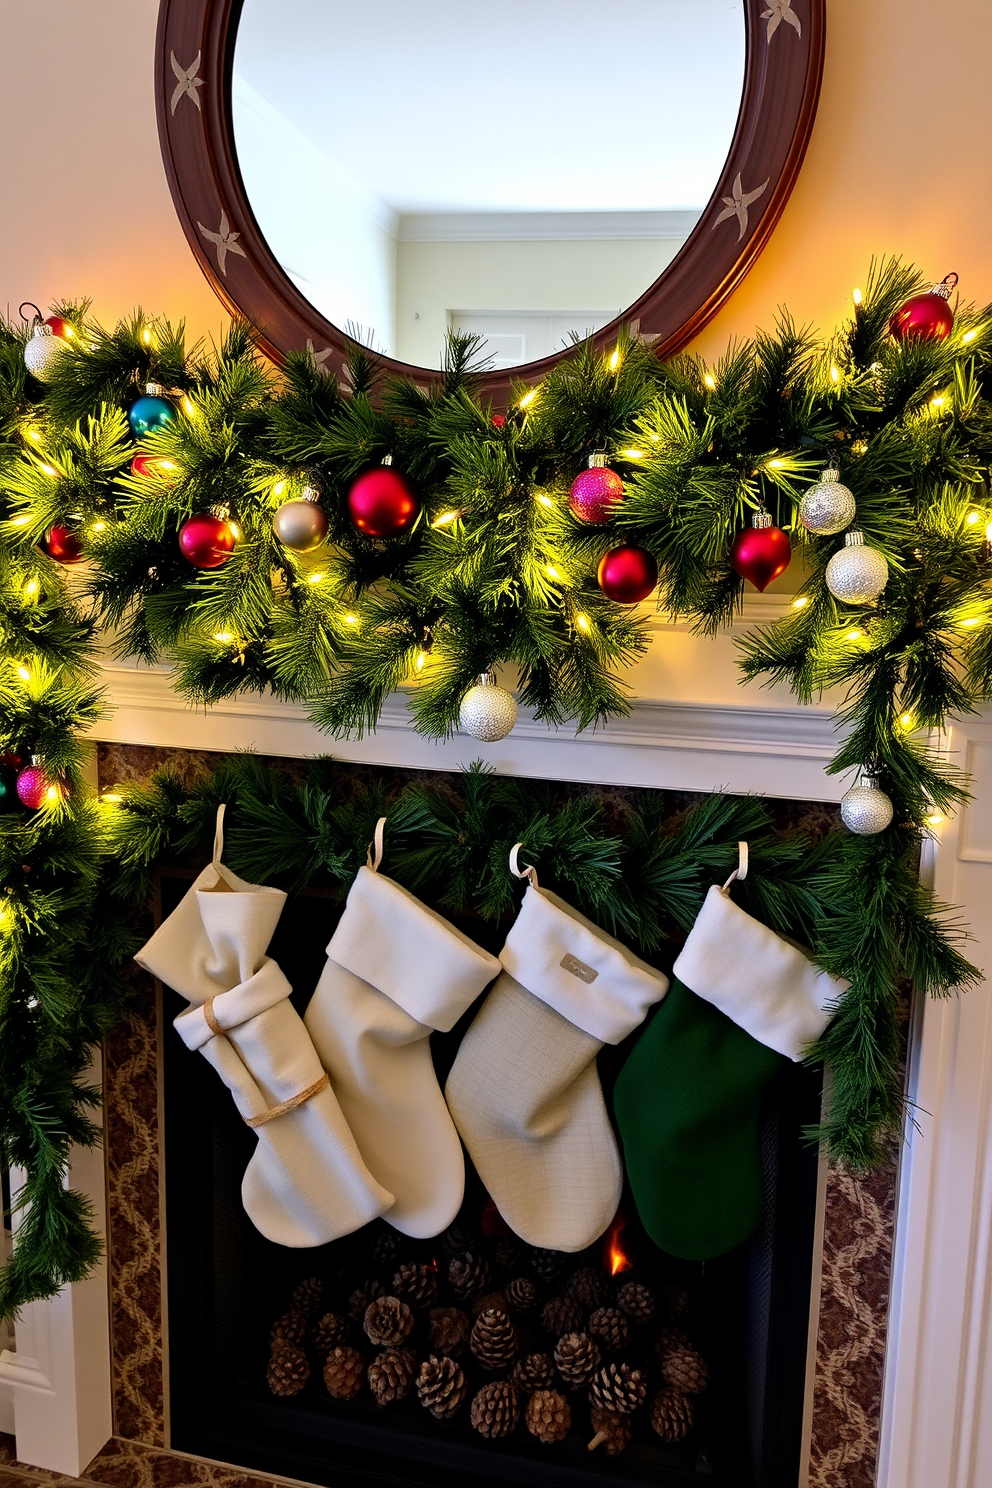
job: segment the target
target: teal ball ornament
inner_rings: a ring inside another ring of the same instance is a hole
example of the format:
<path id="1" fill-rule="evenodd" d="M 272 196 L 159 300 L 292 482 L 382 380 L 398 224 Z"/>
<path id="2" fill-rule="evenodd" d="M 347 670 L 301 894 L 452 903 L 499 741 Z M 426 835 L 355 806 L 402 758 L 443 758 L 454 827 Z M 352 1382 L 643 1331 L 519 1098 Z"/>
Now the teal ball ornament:
<path id="1" fill-rule="evenodd" d="M 175 406 L 164 396 L 162 387 L 154 383 L 149 383 L 143 396 L 139 397 L 129 409 L 128 418 L 131 430 L 135 438 L 141 438 L 165 426 L 175 415 Z"/>
<path id="2" fill-rule="evenodd" d="M 8 814 L 21 808 L 17 790 L 17 783 L 18 769 L 12 765 L 0 765 L 0 815 Z"/>

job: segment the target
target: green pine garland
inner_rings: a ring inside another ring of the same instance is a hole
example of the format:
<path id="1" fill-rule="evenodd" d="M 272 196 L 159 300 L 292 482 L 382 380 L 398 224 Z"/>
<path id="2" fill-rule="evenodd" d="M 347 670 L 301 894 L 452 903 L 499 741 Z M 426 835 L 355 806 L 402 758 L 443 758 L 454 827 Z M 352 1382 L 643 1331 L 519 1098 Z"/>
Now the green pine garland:
<path id="1" fill-rule="evenodd" d="M 876 766 L 896 807 L 895 826 L 871 839 L 838 833 L 814 851 L 770 860 L 750 903 L 760 917 L 809 941 L 823 965 L 853 981 L 821 1048 L 834 1074 L 825 1132 L 839 1158 L 868 1167 L 901 1124 L 894 989 L 902 975 L 938 994 L 977 978 L 955 947 L 955 929 L 918 883 L 916 864 L 929 819 L 960 804 L 968 788 L 924 740 L 992 693 L 992 568 L 986 531 L 992 438 L 992 310 L 961 309 L 947 340 L 894 342 L 886 331 L 892 311 L 922 284 L 915 271 L 892 259 L 873 266 L 863 303 L 829 343 L 781 318 L 775 332 L 735 347 L 713 369 L 686 355 L 666 364 L 626 334 L 606 357 L 584 344 L 534 388 L 521 382 L 503 420 L 478 400 L 472 339 L 453 339 L 443 375 L 427 390 L 381 378 L 374 356 L 356 347 L 344 391 L 302 355 L 277 372 L 259 356 L 248 328 L 236 324 L 216 351 L 186 346 L 183 328 L 140 315 L 108 332 L 89 320 L 86 304 L 56 307 L 75 330 L 44 387 L 23 370 L 23 332 L 0 326 L 0 750 L 41 756 L 53 787 L 40 812 L 0 814 L 0 1142 L 5 1159 L 26 1169 L 29 1214 L 16 1257 L 0 1279 L 0 1313 L 84 1273 L 95 1252 L 83 1204 L 61 1186 L 69 1144 L 94 1140 L 86 1050 L 117 1014 L 119 965 L 130 948 L 122 908 L 199 798 L 161 782 L 153 799 L 134 802 L 108 827 L 82 786 L 79 735 L 101 708 L 92 682 L 99 636 L 129 657 L 172 660 L 178 689 L 204 703 L 248 688 L 306 702 L 317 725 L 337 737 L 373 729 L 387 695 L 404 685 L 417 729 L 434 738 L 451 734 L 465 688 L 494 664 L 517 671 L 519 698 L 546 722 L 593 726 L 628 709 L 619 671 L 645 651 L 647 614 L 607 601 L 594 577 L 604 547 L 632 540 L 658 559 L 660 608 L 711 634 L 739 609 L 743 586 L 727 560 L 732 539 L 760 504 L 800 543 L 806 578 L 790 616 L 743 639 L 743 676 L 787 682 L 800 703 L 840 686 L 843 737 L 831 771 Z M 469 776 L 462 804 L 411 791 L 397 807 L 410 844 L 398 875 L 439 902 L 495 913 L 507 906 L 503 810 L 573 899 L 645 949 L 646 916 L 686 928 L 705 879 L 754 803 L 705 807 L 673 842 L 645 812 L 633 814 L 615 843 L 591 820 L 566 823 L 583 845 L 574 849 L 519 786 Z M 858 524 L 889 562 L 890 583 L 874 607 L 839 606 L 825 587 L 824 568 L 843 538 L 812 538 L 796 521 L 798 499 L 830 457 L 857 498 Z M 241 850 L 254 876 L 305 871 L 308 851 L 339 881 L 351 870 L 353 836 L 320 831 L 317 807 L 335 809 L 317 775 L 291 802 L 257 780 L 230 787 L 275 857 L 266 867 Z M 417 487 L 423 510 L 412 532 L 390 544 L 366 539 L 349 522 L 345 495 L 355 474 L 389 454 Z M 623 474 L 627 496 L 608 529 L 581 527 L 567 512 L 567 488 L 595 449 Z M 177 530 L 190 514 L 223 508 L 242 536 L 223 568 L 196 574 L 178 552 Z M 274 507 L 318 482 L 331 536 L 315 558 L 289 552 L 272 534 Z M 148 380 L 166 385 L 177 415 L 140 447 L 159 462 L 152 473 L 134 474 L 126 411 Z M 36 545 L 56 522 L 79 531 L 90 565 L 61 570 Z"/>

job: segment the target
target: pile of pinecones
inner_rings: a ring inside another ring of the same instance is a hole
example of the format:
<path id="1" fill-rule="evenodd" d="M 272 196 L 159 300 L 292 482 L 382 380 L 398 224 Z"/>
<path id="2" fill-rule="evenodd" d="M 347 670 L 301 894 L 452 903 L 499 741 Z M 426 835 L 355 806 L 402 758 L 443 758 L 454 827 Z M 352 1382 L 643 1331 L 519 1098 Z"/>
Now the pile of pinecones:
<path id="1" fill-rule="evenodd" d="M 296 1396 L 314 1376 L 336 1401 L 355 1400 L 367 1390 L 380 1407 L 410 1399 L 444 1422 L 468 1407 L 470 1425 L 485 1438 L 505 1438 L 521 1425 L 542 1444 L 558 1443 L 582 1425 L 580 1414 L 587 1407 L 592 1449 L 603 1446 L 611 1456 L 624 1451 L 631 1439 L 635 1413 L 645 1411 L 655 1434 L 668 1444 L 683 1440 L 693 1425 L 693 1400 L 709 1383 L 709 1370 L 684 1331 L 689 1311 L 688 1295 L 675 1285 L 652 1291 L 631 1272 L 611 1278 L 604 1272 L 598 1246 L 578 1256 L 528 1247 L 509 1235 L 486 1240 L 457 1221 L 438 1242 L 436 1259 L 417 1260 L 412 1243 L 383 1226 L 373 1229 L 367 1277 L 355 1290 L 333 1297 L 317 1277 L 301 1282 L 270 1332 L 269 1388 L 275 1395 Z"/>

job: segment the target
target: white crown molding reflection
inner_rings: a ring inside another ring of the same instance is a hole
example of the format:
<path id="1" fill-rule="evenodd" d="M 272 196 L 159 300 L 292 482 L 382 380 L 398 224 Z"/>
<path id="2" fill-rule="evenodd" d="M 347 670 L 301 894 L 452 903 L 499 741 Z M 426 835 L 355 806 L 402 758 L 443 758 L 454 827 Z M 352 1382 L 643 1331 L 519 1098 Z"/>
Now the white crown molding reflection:
<path id="1" fill-rule="evenodd" d="M 686 240 L 701 215 L 702 208 L 657 211 L 442 212 L 401 213 L 398 222 L 397 237 L 400 242 L 594 240 Z"/>

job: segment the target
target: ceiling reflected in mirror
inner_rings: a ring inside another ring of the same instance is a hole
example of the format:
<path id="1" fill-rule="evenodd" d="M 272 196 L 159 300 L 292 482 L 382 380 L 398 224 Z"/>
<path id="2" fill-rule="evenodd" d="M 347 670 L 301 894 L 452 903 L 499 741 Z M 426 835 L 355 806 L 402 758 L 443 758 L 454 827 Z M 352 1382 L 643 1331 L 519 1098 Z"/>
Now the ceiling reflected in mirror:
<path id="1" fill-rule="evenodd" d="M 436 369 L 449 331 L 475 332 L 491 367 L 508 370 L 552 353 L 611 322 L 643 294 L 675 257 L 714 192 L 734 134 L 744 80 L 745 28 L 742 0 L 544 0 L 507 0 L 498 8 L 447 0 L 244 0 L 236 38 L 232 84 L 234 144 L 248 202 L 274 257 L 307 300 L 331 323 L 399 362 Z"/>

